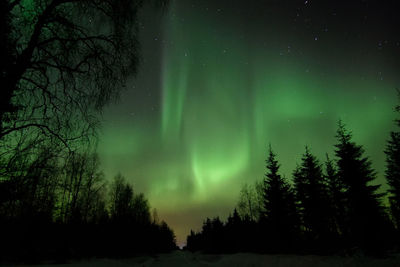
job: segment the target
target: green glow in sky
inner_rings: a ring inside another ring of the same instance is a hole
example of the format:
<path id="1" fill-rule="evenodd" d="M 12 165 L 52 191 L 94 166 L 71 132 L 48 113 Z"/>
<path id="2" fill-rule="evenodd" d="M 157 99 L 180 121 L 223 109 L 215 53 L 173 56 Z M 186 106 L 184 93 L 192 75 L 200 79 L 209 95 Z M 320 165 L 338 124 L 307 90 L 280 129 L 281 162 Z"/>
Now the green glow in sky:
<path id="1" fill-rule="evenodd" d="M 143 40 L 145 62 L 137 80 L 118 105 L 108 110 L 99 149 L 106 175 L 110 178 L 120 171 L 134 184 L 136 189 L 145 193 L 159 213 L 175 230 L 180 244 L 191 229 L 198 229 L 206 216 L 220 215 L 224 217 L 235 207 L 241 185 L 262 179 L 267 145 L 272 144 L 282 165 L 281 172 L 288 178 L 299 160 L 306 144 L 322 160 L 327 152 L 332 156 L 337 121 L 340 117 L 353 132 L 355 140 L 364 145 L 378 173 L 379 181 L 383 183 L 384 159 L 383 149 L 395 115 L 393 108 L 396 103 L 396 88 L 399 84 L 399 78 L 385 54 L 360 52 L 357 45 L 344 45 L 337 33 L 318 33 L 318 38 L 313 35 L 300 34 L 293 37 L 288 25 L 261 25 L 260 18 L 240 23 L 236 19 L 220 12 L 230 13 L 210 3 L 208 11 L 205 5 L 191 6 L 191 1 L 174 1 L 160 27 L 150 27 Z M 365 45 L 365 49 L 376 50 L 373 45 Z"/>

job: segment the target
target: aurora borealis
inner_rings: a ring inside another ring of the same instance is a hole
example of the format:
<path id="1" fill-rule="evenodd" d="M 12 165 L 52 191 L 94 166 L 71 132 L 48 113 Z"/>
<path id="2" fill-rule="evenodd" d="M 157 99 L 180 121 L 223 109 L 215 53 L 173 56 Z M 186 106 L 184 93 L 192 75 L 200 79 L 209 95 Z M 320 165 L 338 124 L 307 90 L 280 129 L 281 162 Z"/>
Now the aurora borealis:
<path id="1" fill-rule="evenodd" d="M 384 184 L 384 147 L 395 118 L 396 90 L 400 85 L 399 67 L 400 39 L 399 30 L 395 27 L 397 18 L 390 1 L 353 1 L 346 3 L 307 1 L 280 1 L 174 0 L 165 14 L 146 9 L 142 15 L 141 25 L 142 55 L 143 61 L 138 76 L 130 81 L 119 102 L 109 107 L 104 114 L 105 120 L 99 145 L 99 152 L 106 176 L 110 178 L 120 172 L 130 181 L 138 192 L 144 192 L 163 219 L 175 230 L 179 244 L 183 243 L 190 229 L 198 229 L 206 216 L 225 216 L 234 209 L 241 186 L 245 183 L 251 183 L 263 177 L 265 156 L 268 143 L 272 144 L 282 166 L 280 171 L 289 178 L 306 145 L 323 161 L 326 153 L 332 155 L 337 120 L 341 118 L 354 135 L 355 140 L 364 146 L 378 173 L 378 180 Z"/>

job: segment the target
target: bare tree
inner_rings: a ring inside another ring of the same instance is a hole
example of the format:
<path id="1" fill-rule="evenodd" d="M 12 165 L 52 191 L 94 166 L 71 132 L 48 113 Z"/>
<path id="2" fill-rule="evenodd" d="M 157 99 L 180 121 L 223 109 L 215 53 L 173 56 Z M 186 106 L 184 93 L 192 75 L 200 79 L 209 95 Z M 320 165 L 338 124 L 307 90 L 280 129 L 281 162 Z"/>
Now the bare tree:
<path id="1" fill-rule="evenodd" d="M 112 184 L 111 182 L 110 195 L 110 212 L 111 218 L 116 220 L 125 219 L 132 216 L 133 196 L 133 190 L 132 186 L 127 183 L 124 177 L 120 173 L 114 177 Z"/>
<path id="2" fill-rule="evenodd" d="M 14 199 L 25 190 L 23 184 L 32 182 L 32 189 L 37 184 L 51 183 L 47 176 L 39 177 L 37 157 L 45 156 L 47 165 L 52 162 L 54 168 L 60 168 L 68 162 L 74 154 L 78 157 L 83 148 L 89 148 L 95 145 L 99 113 L 106 104 L 117 98 L 126 81 L 127 76 L 136 74 L 139 58 L 139 52 L 137 19 L 142 6 L 147 2 L 162 4 L 167 1 L 159 0 L 35 0 L 30 1 L 4 0 L 0 3 L 0 168 L 0 190 L 8 193 L 2 197 L 8 203 L 6 199 Z M 71 183 L 64 183 L 66 187 L 65 192 L 76 192 L 68 197 L 73 202 L 61 202 L 77 208 L 83 180 L 85 163 L 75 161 L 71 167 L 76 173 L 70 173 Z M 34 172 L 38 174 L 33 182 L 31 178 Z"/>
<path id="3" fill-rule="evenodd" d="M 238 207 L 239 213 L 242 218 L 246 217 L 254 221 L 258 221 L 262 210 L 263 202 L 263 189 L 261 183 L 256 183 L 253 185 L 244 184 L 241 190 L 238 203 Z"/>
<path id="4" fill-rule="evenodd" d="M 71 153 L 64 164 L 62 173 L 60 175 L 59 180 L 57 206 L 58 213 L 56 217 L 60 221 L 66 222 L 73 221 L 78 221 L 89 222 L 96 221 L 101 215 L 105 209 L 105 204 L 106 184 L 103 172 L 99 170 L 100 163 L 96 153 L 87 152 L 85 153 Z"/>
<path id="5" fill-rule="evenodd" d="M 27 153 L 17 151 L 9 161 L 3 170 L 2 174 L 2 178 L 0 182 L 0 189 L 2 197 L 0 199 L 0 216 L 11 218 L 16 217 L 24 217 L 32 215 L 36 213 L 46 217 L 51 221 L 54 210 L 54 204 L 56 200 L 56 193 L 60 171 L 57 163 L 58 159 L 57 155 L 57 151 L 48 146 L 41 146 Z"/>
<path id="6" fill-rule="evenodd" d="M 1 24 L 2 58 L 0 82 L 2 89 L 0 93 L 0 138 L 25 129 L 30 129 L 30 134 L 37 133 L 48 136 L 54 136 L 67 147 L 74 141 L 92 135 L 97 124 L 96 113 L 107 103 L 118 96 L 128 75 L 136 74 L 138 61 L 137 21 L 138 13 L 146 0 L 41 0 L 31 1 L 7 0 L 2 2 Z M 154 2 L 163 3 L 167 1 L 160 0 Z"/>

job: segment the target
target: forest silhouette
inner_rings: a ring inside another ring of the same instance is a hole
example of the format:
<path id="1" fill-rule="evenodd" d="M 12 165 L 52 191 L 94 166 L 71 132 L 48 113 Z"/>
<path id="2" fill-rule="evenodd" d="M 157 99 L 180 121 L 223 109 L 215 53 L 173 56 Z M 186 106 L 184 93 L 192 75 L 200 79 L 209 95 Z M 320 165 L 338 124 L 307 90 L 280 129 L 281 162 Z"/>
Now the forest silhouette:
<path id="1" fill-rule="evenodd" d="M 47 260 L 62 262 L 72 258 L 91 257 L 124 257 L 145 253 L 168 251 L 176 248 L 174 233 L 164 221 L 159 222 L 155 211 L 153 217 L 146 196 L 137 192 L 120 174 L 108 185 L 100 167 L 96 149 L 102 109 L 105 105 L 118 98 L 128 76 L 136 74 L 140 55 L 138 51 L 138 13 L 147 2 L 151 2 L 157 8 L 164 7 L 167 1 L 74 1 L 70 0 L 28 1 L 7 1 L 0 2 L 0 76 L 0 255 L 0 261 L 27 262 L 37 262 Z"/>
<path id="2" fill-rule="evenodd" d="M 372 168 L 370 159 L 364 155 L 364 148 L 353 141 L 351 132 L 339 120 L 336 135 L 335 160 L 330 159 L 327 154 L 323 164 L 313 155 L 310 148 L 306 146 L 300 162 L 292 173 L 293 184 L 279 174 L 280 165 L 270 144 L 267 155 L 265 177 L 261 182 L 257 182 L 252 186 L 244 185 L 241 192 L 238 206 L 228 218 L 226 222 L 222 222 L 219 217 L 207 218 L 204 222 L 201 231 L 197 232 L 192 231 L 187 238 L 187 249 L 193 251 L 199 250 L 214 253 L 252 252 L 269 253 L 287 253 L 337 255 L 352 255 L 356 252 L 374 256 L 382 256 L 390 251 L 397 250 L 399 245 L 399 210 L 400 168 L 399 153 L 400 145 L 399 132 L 391 132 L 385 151 L 386 155 L 386 176 L 389 186 L 388 193 L 379 192 L 380 185 L 375 181 L 376 173 Z M 383 202 L 386 195 L 389 200 L 389 206 Z M 399 112 L 399 105 L 395 108 Z M 398 119 L 396 126 L 400 126 Z"/>
<path id="3" fill-rule="evenodd" d="M 148 0 L 88 1 L 58 0 L 32 1 L 32 7 L 26 6 L 24 1 L 0 1 L 0 140 L 0 261 L 25 262 L 39 262 L 45 260 L 64 262 L 72 258 L 93 257 L 129 257 L 144 253 L 168 252 L 177 248 L 173 231 L 164 221 L 159 221 L 156 211 L 151 211 L 148 200 L 119 173 L 109 184 L 102 171 L 96 151 L 101 111 L 111 101 L 118 98 L 128 76 L 136 73 L 139 59 L 137 14 Z M 265 180 L 243 188 L 237 209 L 223 222 L 218 218 L 206 219 L 200 232 L 191 231 L 187 239 L 187 250 L 217 253 L 230 253 L 248 251 L 267 253 L 351 254 L 359 249 L 371 255 L 381 255 L 400 246 L 400 131 L 391 133 L 385 152 L 387 157 L 388 205 L 383 202 L 384 197 L 375 181 L 376 175 L 361 145 L 355 143 L 343 123 L 339 121 L 335 147 L 335 159 L 327 158 L 323 165 L 312 153 L 312 148 L 306 147 L 300 163 L 292 173 L 293 183 L 278 173 L 280 165 L 271 145 L 267 153 Z M 156 6 L 165 6 L 168 1 L 158 0 Z"/>

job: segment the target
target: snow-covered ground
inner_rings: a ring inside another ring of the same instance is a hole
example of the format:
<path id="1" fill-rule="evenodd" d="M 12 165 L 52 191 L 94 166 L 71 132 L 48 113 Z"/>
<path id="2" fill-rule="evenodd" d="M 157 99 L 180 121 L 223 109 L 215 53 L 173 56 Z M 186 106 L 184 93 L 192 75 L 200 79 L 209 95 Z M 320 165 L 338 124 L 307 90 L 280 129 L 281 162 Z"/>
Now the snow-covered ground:
<path id="1" fill-rule="evenodd" d="M 247 253 L 243 253 L 228 255 L 209 255 L 198 253 L 192 253 L 185 251 L 176 251 L 168 254 L 162 254 L 152 257 L 140 257 L 129 259 L 121 259 L 117 260 L 111 259 L 97 259 L 75 262 L 67 264 L 53 265 L 33 265 L 47 267 L 53 266 L 66 267 L 98 267 L 113 266 L 117 267 L 136 266 L 158 266 L 163 267 L 178 266 L 210 266 L 231 267 L 248 266 L 295 267 L 322 267 L 351 267 L 355 266 L 360 267 L 400 267 L 400 255 L 396 255 L 383 259 L 379 259 L 359 256 L 351 257 L 327 256 L 309 256 L 287 255 L 262 255 Z"/>

